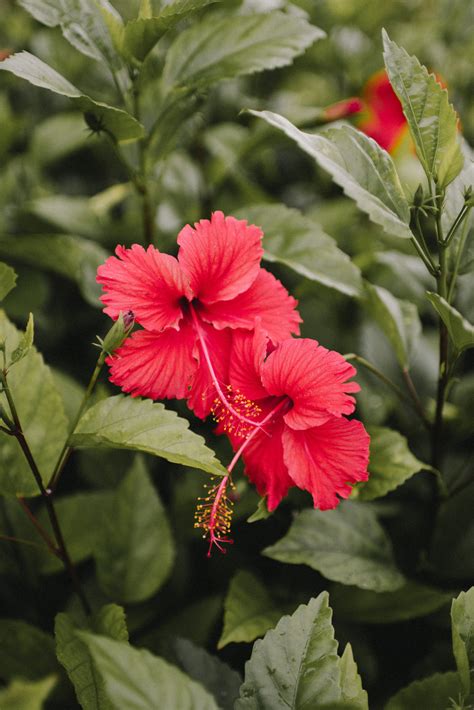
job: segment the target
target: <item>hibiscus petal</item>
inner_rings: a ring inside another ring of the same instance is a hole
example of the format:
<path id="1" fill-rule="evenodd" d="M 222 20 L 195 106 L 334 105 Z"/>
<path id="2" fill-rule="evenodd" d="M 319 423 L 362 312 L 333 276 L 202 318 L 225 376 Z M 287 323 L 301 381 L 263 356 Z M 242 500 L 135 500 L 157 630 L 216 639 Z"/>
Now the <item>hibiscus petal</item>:
<path id="1" fill-rule="evenodd" d="M 368 476 L 367 468 L 369 456 L 369 443 L 370 439 L 361 422 L 333 416 L 325 424 L 302 431 L 296 431 L 286 426 L 283 433 L 284 459 L 292 479 L 297 486 L 310 492 L 313 498 L 315 508 L 323 510 L 335 508 L 342 498 L 346 498 L 350 495 L 352 488 L 350 484 L 366 480 Z"/>
<path id="2" fill-rule="evenodd" d="M 255 323 L 255 328 L 253 332 L 240 329 L 233 331 L 232 345 L 229 368 L 229 381 L 234 391 L 239 391 L 251 400 L 257 400 L 269 397 L 261 381 L 260 372 L 267 352 L 268 338 L 266 333 L 261 326 L 261 321 L 259 317 Z"/>
<path id="3" fill-rule="evenodd" d="M 293 334 L 299 334 L 299 324 L 302 320 L 296 308 L 298 302 L 290 295 L 281 283 L 272 274 L 261 268 L 252 286 L 232 300 L 213 304 L 201 309 L 201 317 L 211 323 L 217 328 L 227 327 L 253 329 L 256 317 L 261 317 L 261 325 L 273 342 L 277 343 L 289 337 Z"/>
<path id="4" fill-rule="evenodd" d="M 142 246 L 135 244 L 129 249 L 117 245 L 116 255 L 108 258 L 105 263 L 98 268 L 97 281 L 103 285 L 105 294 L 100 298 L 106 307 L 104 311 L 115 320 L 120 312 L 132 311 L 136 321 L 145 327 L 158 331 L 171 327 L 176 328 L 183 315 L 180 300 L 185 296 L 192 299 L 192 294 L 177 261 L 174 257 L 161 253 L 151 245 L 146 251 Z"/>
<path id="5" fill-rule="evenodd" d="M 262 231 L 254 225 L 248 225 L 246 221 L 224 216 L 222 212 L 218 211 L 213 213 L 210 220 L 202 220 L 194 225 L 194 228 L 189 225 L 185 226 L 178 235 L 179 252 L 178 257 L 180 265 L 188 276 L 193 291 L 200 302 L 208 304 L 231 299 L 247 289 L 257 277 L 263 252 L 261 245 Z"/>
<path id="6" fill-rule="evenodd" d="M 294 429 L 304 429 L 324 423 L 333 415 L 337 416 L 353 413 L 355 406 L 355 399 L 347 393 L 360 391 L 358 383 L 345 381 L 356 374 L 355 369 L 337 352 L 328 350 L 318 344 L 316 340 L 304 339 L 291 339 L 280 343 L 273 353 L 269 355 L 262 369 L 262 382 L 269 394 L 278 396 L 286 395 L 293 401 L 293 407 L 284 416 L 286 423 Z"/>
<path id="7" fill-rule="evenodd" d="M 156 333 L 143 330 L 137 331 L 107 360 L 110 370 L 110 380 L 133 396 L 144 396 L 152 399 L 173 398 L 185 398 L 188 394 L 190 385 L 198 364 L 193 357 L 195 336 L 192 326 L 185 321 L 181 323 L 180 330 L 169 329 L 161 333 Z"/>
<path id="8" fill-rule="evenodd" d="M 290 478 L 287 467 L 284 461 L 282 437 L 284 426 L 281 416 L 275 422 L 265 425 L 265 431 L 259 431 L 248 444 L 243 454 L 243 458 L 245 465 L 245 473 L 255 485 L 260 495 L 267 496 L 267 507 L 272 512 L 286 495 L 290 487 L 294 485 L 294 481 Z"/>
<path id="9" fill-rule="evenodd" d="M 202 344 L 197 339 L 194 351 L 194 356 L 199 364 L 194 376 L 188 396 L 188 405 L 198 417 L 204 419 L 209 415 L 215 401 L 219 396 L 216 387 L 214 378 L 211 373 L 204 354 Z M 218 331 L 202 322 L 198 327 L 204 340 L 206 348 L 217 382 L 226 394 L 229 381 L 228 371 L 231 346 L 232 334 L 230 330 Z"/>

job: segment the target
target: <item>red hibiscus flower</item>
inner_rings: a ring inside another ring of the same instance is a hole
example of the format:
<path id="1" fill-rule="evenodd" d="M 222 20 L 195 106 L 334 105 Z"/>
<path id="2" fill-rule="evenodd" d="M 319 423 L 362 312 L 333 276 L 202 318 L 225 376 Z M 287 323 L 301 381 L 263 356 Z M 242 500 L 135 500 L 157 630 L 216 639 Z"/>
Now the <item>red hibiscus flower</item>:
<path id="1" fill-rule="evenodd" d="M 202 220 L 193 227 L 187 225 L 178 235 L 179 252 L 177 258 L 162 253 L 152 246 L 147 249 L 135 244 L 129 250 L 118 245 L 115 257 L 110 257 L 98 270 L 97 281 L 103 285 L 105 312 L 114 319 L 122 312 L 133 311 L 136 322 L 144 328 L 135 332 L 108 360 L 111 381 L 133 396 L 145 396 L 153 399 L 186 397 L 197 415 L 203 417 L 208 414 L 216 397 L 227 402 L 221 384 L 228 382 L 227 371 L 232 328 L 253 329 L 256 316 L 261 318 L 262 326 L 270 339 L 276 343 L 299 331 L 300 318 L 295 308 L 297 304 L 276 278 L 259 266 L 263 251 L 261 244 L 262 231 L 257 227 L 215 211 L 210 220 Z"/>
<path id="2" fill-rule="evenodd" d="M 407 140 L 407 144 L 414 153 L 414 146 L 409 136 L 408 125 L 399 100 L 391 85 L 385 69 L 381 69 L 370 77 L 363 89 L 361 97 L 352 97 L 336 103 L 324 109 L 322 116 L 325 121 L 332 121 L 342 119 L 354 115 L 356 126 L 364 133 L 373 139 L 383 148 L 393 156 Z M 435 75 L 439 84 L 444 88 L 445 84 L 439 75 Z"/>
<path id="3" fill-rule="evenodd" d="M 287 339 L 268 354 L 268 339 L 261 327 L 257 326 L 254 333 L 234 332 L 229 371 L 229 378 L 232 390 L 242 401 L 251 402 L 261 410 L 256 426 L 235 432 L 234 421 L 222 415 L 218 430 L 227 432 L 237 452 L 231 465 L 242 455 L 248 477 L 256 486 L 261 495 L 266 495 L 269 511 L 276 508 L 292 485 L 310 491 L 316 508 L 323 510 L 336 507 L 342 498 L 348 498 L 352 489 L 351 484 L 367 479 L 369 437 L 361 423 L 344 417 L 354 411 L 355 403 L 351 394 L 360 389 L 357 383 L 348 381 L 356 371 L 340 354 L 326 349 L 311 339 Z"/>

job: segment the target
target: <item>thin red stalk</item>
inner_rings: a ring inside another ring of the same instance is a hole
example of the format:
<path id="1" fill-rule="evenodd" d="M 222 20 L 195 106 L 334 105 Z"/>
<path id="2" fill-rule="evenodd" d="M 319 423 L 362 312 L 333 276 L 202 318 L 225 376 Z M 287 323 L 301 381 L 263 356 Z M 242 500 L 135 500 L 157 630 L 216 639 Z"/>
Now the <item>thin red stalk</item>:
<path id="1" fill-rule="evenodd" d="M 227 468 L 228 473 L 222 480 L 219 486 L 211 508 L 208 527 L 210 538 L 207 556 L 210 557 L 213 544 L 217 546 L 220 551 L 225 552 L 221 545 L 223 543 L 233 543 L 229 538 L 220 538 L 216 536 L 215 531 L 218 526 L 218 515 L 220 505 L 228 484 L 231 479 L 231 474 L 234 468 L 245 449 L 251 441 L 261 429 L 261 427 L 271 420 L 275 415 L 286 403 L 287 399 L 285 398 L 278 403 L 265 417 L 258 425 L 255 423 L 251 433 L 238 449 Z"/>

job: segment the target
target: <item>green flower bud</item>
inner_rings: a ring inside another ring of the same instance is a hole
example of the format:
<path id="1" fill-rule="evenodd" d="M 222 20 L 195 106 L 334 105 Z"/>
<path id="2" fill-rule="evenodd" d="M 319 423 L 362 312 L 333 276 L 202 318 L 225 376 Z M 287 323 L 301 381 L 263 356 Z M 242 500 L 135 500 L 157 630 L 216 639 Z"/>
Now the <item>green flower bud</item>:
<path id="1" fill-rule="evenodd" d="M 120 312 L 119 316 L 101 343 L 103 351 L 104 351 L 110 354 L 122 345 L 125 340 L 129 335 L 134 325 L 134 315 L 132 311 L 129 311 L 124 314 Z"/>

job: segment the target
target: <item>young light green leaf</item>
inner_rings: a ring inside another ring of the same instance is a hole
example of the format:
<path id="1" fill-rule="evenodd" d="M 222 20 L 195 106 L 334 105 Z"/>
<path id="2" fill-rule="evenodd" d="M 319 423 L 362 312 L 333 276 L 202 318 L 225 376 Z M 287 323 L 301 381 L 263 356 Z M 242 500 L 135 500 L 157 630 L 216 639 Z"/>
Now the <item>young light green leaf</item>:
<path id="1" fill-rule="evenodd" d="M 264 14 L 239 15 L 221 18 L 209 16 L 181 33 L 167 52 L 163 76 L 164 84 L 169 90 L 173 87 L 203 88 L 221 80 L 287 65 L 315 41 L 325 36 L 323 31 L 309 24 L 304 18 L 276 11 Z"/>
<path id="2" fill-rule="evenodd" d="M 461 171 L 464 162 L 457 135 L 457 114 L 449 103 L 447 92 L 419 61 L 416 57 L 410 55 L 389 38 L 387 33 L 383 29 L 384 59 L 390 82 L 401 103 L 415 146 L 418 157 L 427 175 L 436 179 L 440 187 L 446 187 Z"/>
<path id="3" fill-rule="evenodd" d="M 443 298 L 434 292 L 427 292 L 427 297 L 448 329 L 449 335 L 454 346 L 457 351 L 461 352 L 466 349 L 474 347 L 474 326 Z"/>
<path id="4" fill-rule="evenodd" d="M 232 642 L 250 642 L 263 635 L 267 630 L 275 625 L 282 614 L 274 605 L 266 589 L 254 575 L 246 571 L 238 571 L 231 581 L 224 605 L 224 627 L 218 645 L 219 649 Z"/>
<path id="5" fill-rule="evenodd" d="M 305 564 L 318 571 L 330 580 L 379 592 L 395 590 L 403 586 L 405 579 L 395 565 L 390 541 L 371 508 L 363 504 L 343 502 L 334 510 L 322 511 L 310 509 L 304 510 L 297 516 L 286 535 L 275 544 L 265 549 L 262 554 L 288 564 Z"/>
<path id="6" fill-rule="evenodd" d="M 177 661 L 181 669 L 194 680 L 200 683 L 213 695 L 220 710 L 234 710 L 234 703 L 239 694 L 239 690 L 242 680 L 239 674 L 216 656 L 212 655 L 187 639 L 178 638 L 175 642 L 173 648 Z"/>
<path id="7" fill-rule="evenodd" d="M 94 551 L 97 567 L 98 581 L 104 592 L 111 598 L 127 603 L 138 603 L 150 597 L 161 587 L 171 571 L 174 557 L 174 546 L 171 532 L 161 500 L 151 482 L 143 460 L 138 457 L 127 475 L 116 489 L 111 508 L 101 516 L 101 528 Z"/>
<path id="8" fill-rule="evenodd" d="M 18 345 L 11 354 L 9 364 L 12 365 L 18 362 L 25 357 L 33 345 L 34 333 L 34 320 L 31 312 L 29 316 L 26 329 L 20 338 Z"/>
<path id="9" fill-rule="evenodd" d="M 264 232 L 263 246 L 265 250 L 264 259 L 273 262 L 282 263 L 304 277 L 322 284 L 350 296 L 360 296 L 362 291 L 362 283 L 360 271 L 345 253 L 338 248 L 335 241 L 325 233 L 319 225 L 296 210 L 282 205 L 263 204 L 253 205 L 239 211 L 240 217 L 261 227 Z"/>
<path id="10" fill-rule="evenodd" d="M 281 115 L 267 111 L 251 111 L 250 113 L 265 120 L 269 124 L 281 130 L 293 140 L 323 168 L 329 172 L 336 183 L 343 188 L 344 192 L 355 201 L 361 210 L 368 214 L 371 220 L 382 227 L 388 233 L 401 238 L 411 238 L 409 206 L 400 183 L 392 158 L 373 140 L 351 126 L 344 126 L 330 129 L 318 134 L 311 134 L 302 132 Z"/>
<path id="11" fill-rule="evenodd" d="M 415 350 L 418 339 L 421 333 L 421 324 L 416 306 L 411 302 L 395 298 L 388 290 L 365 282 L 365 296 L 363 303 L 372 317 L 376 322 L 390 342 L 400 365 L 404 369 L 409 369 L 411 356 Z"/>
<path id="12" fill-rule="evenodd" d="M 84 113 L 89 126 L 99 127 L 109 132 L 120 142 L 128 142 L 137 140 L 144 135 L 144 128 L 136 119 L 125 111 L 94 100 L 82 92 L 51 67 L 29 52 L 24 51 L 12 55 L 0 63 L 0 70 L 8 71 L 36 86 L 45 88 L 55 93 L 68 97 L 76 107 Z"/>
<path id="13" fill-rule="evenodd" d="M 328 604 L 328 593 L 324 592 L 307 604 L 299 606 L 292 616 L 283 616 L 274 630 L 268 631 L 264 638 L 255 643 L 250 661 L 246 663 L 245 680 L 240 691 L 240 698 L 235 705 L 235 710 L 274 710 L 281 707 L 290 710 L 319 710 L 336 707 L 341 710 L 368 710 L 367 695 L 359 692 L 354 676 L 354 667 L 346 655 L 344 662 L 337 656 L 337 643 L 331 621 L 332 612 Z"/>
<path id="14" fill-rule="evenodd" d="M 176 0 L 165 6 L 158 16 L 141 16 L 134 20 L 129 21 L 125 26 L 122 39 L 124 54 L 133 56 L 140 61 L 144 60 L 147 55 L 163 35 L 185 17 L 209 5 L 222 0 Z"/>
<path id="15" fill-rule="evenodd" d="M 110 512 L 114 501 L 114 497 L 112 491 L 96 491 L 75 494 L 58 498 L 55 503 L 56 511 L 70 557 L 75 564 L 79 563 L 91 557 L 96 549 L 99 536 L 103 528 L 104 520 Z M 46 552 L 39 558 L 40 570 L 44 575 L 62 571 L 64 568 L 60 560 Z M 44 509 L 39 513 L 39 519 L 44 528 L 51 533 L 49 519 Z"/>
<path id="16" fill-rule="evenodd" d="M 460 688 L 459 677 L 457 673 L 453 672 L 442 673 L 438 673 L 424 679 L 415 681 L 405 688 L 400 691 L 388 701 L 384 710 L 420 710 L 424 708 L 431 710 L 448 710 L 451 706 L 450 701 L 458 699 Z"/>
<path id="17" fill-rule="evenodd" d="M 58 672 L 59 668 L 55 655 L 53 639 L 49 634 L 23 621 L 10 619 L 0 619 L 0 658 L 1 678 L 6 681 L 18 677 L 22 677 L 31 680 L 39 680 L 50 674 Z"/>
<path id="18" fill-rule="evenodd" d="M 385 427 L 373 426 L 368 428 L 371 439 L 370 445 L 369 480 L 356 485 L 351 497 L 358 500 L 367 501 L 382 497 L 399 486 L 417 472 L 430 467 L 417 459 L 409 450 L 406 438 L 398 432 Z"/>
<path id="19" fill-rule="evenodd" d="M 125 707 L 129 710 L 156 710 L 158 698 L 161 707 L 183 710 L 219 710 L 213 698 L 201 685 L 192 680 L 178 669 L 160 658 L 153 655 L 146 650 L 138 650 L 124 643 L 82 632 L 80 637 L 88 647 L 96 667 L 104 684 L 106 695 L 113 708 Z"/>
<path id="20" fill-rule="evenodd" d="M 58 680 L 53 674 L 35 682 L 30 682 L 19 679 L 14 680 L 5 688 L 0 690 L 0 707 L 4 710 L 43 710 L 44 704 Z"/>
<path id="21" fill-rule="evenodd" d="M 363 689 L 362 682 L 357 666 L 354 659 L 351 645 L 348 643 L 345 648 L 340 661 L 340 670 L 341 678 L 340 682 L 342 699 L 343 703 L 347 703 L 352 710 L 368 710 L 368 699 L 367 692 Z M 338 705 L 343 707 L 342 702 Z"/>
<path id="22" fill-rule="evenodd" d="M 11 267 L 4 263 L 0 261 L 0 300 L 3 300 L 11 290 L 15 287 L 17 276 L 15 272 Z"/>
<path id="23" fill-rule="evenodd" d="M 120 448 L 136 450 L 162 457 L 169 461 L 199 469 L 219 476 L 225 474 L 225 470 L 215 457 L 214 453 L 205 445 L 203 438 L 188 430 L 189 422 L 170 410 L 166 410 L 163 404 L 118 395 L 101 401 L 89 409 L 82 417 L 71 439 L 72 445 L 77 448 Z"/>
<path id="24" fill-rule="evenodd" d="M 122 69 L 122 64 L 119 56 L 115 50 L 107 20 L 109 17 L 116 23 L 123 25 L 122 18 L 112 5 L 106 0 L 64 0 L 54 3 L 49 0 L 19 0 L 19 4 L 23 6 L 36 19 L 50 27 L 60 26 L 64 37 L 79 51 L 85 55 L 101 62 L 105 62 L 114 73 Z"/>
<path id="25" fill-rule="evenodd" d="M 396 591 L 382 593 L 358 588 L 338 585 L 333 588 L 331 595 L 333 607 L 337 618 L 352 622 L 378 624 L 395 623 L 428 615 L 448 604 L 452 597 L 450 593 L 439 590 L 412 582 L 408 582 Z"/>
<path id="26" fill-rule="evenodd" d="M 128 632 L 126 626 L 124 610 L 116 605 L 110 604 L 105 606 L 85 624 L 80 626 L 69 616 L 64 613 L 58 614 L 55 621 L 56 653 L 59 661 L 67 671 L 70 680 L 74 687 L 78 701 L 85 710 L 114 710 L 105 694 L 102 681 L 92 662 L 90 654 L 86 645 L 77 635 L 78 629 L 89 629 L 120 642 L 128 642 Z"/>
<path id="27" fill-rule="evenodd" d="M 108 252 L 96 243 L 82 237 L 63 234 L 44 234 L 40 235 L 17 235 L 13 237 L 0 235 L 0 253 L 8 254 L 22 262 L 40 268 L 51 271 L 74 281 L 78 284 L 84 298 L 90 304 L 96 306 L 102 305 L 99 300 L 100 288 L 96 281 L 96 274 L 97 268 L 108 257 Z"/>
<path id="28" fill-rule="evenodd" d="M 465 699 L 474 700 L 474 587 L 472 587 L 466 592 L 461 592 L 457 598 L 453 600 L 451 611 L 453 651 Z"/>
<path id="29" fill-rule="evenodd" d="M 24 357 L 11 368 L 8 374 L 8 382 L 25 436 L 45 483 L 47 482 L 67 436 L 67 422 L 61 397 L 55 386 L 52 374 L 35 348 L 31 347 Z M 0 434 L 0 494 L 7 495 L 37 496 L 39 491 L 27 461 L 16 438 Z M 20 332 L 9 322 L 4 313 L 0 311 L 0 341 L 6 341 L 7 356 L 17 348 L 22 337 Z M 0 401 L 8 412 L 8 405 L 4 394 L 0 394 Z"/>

